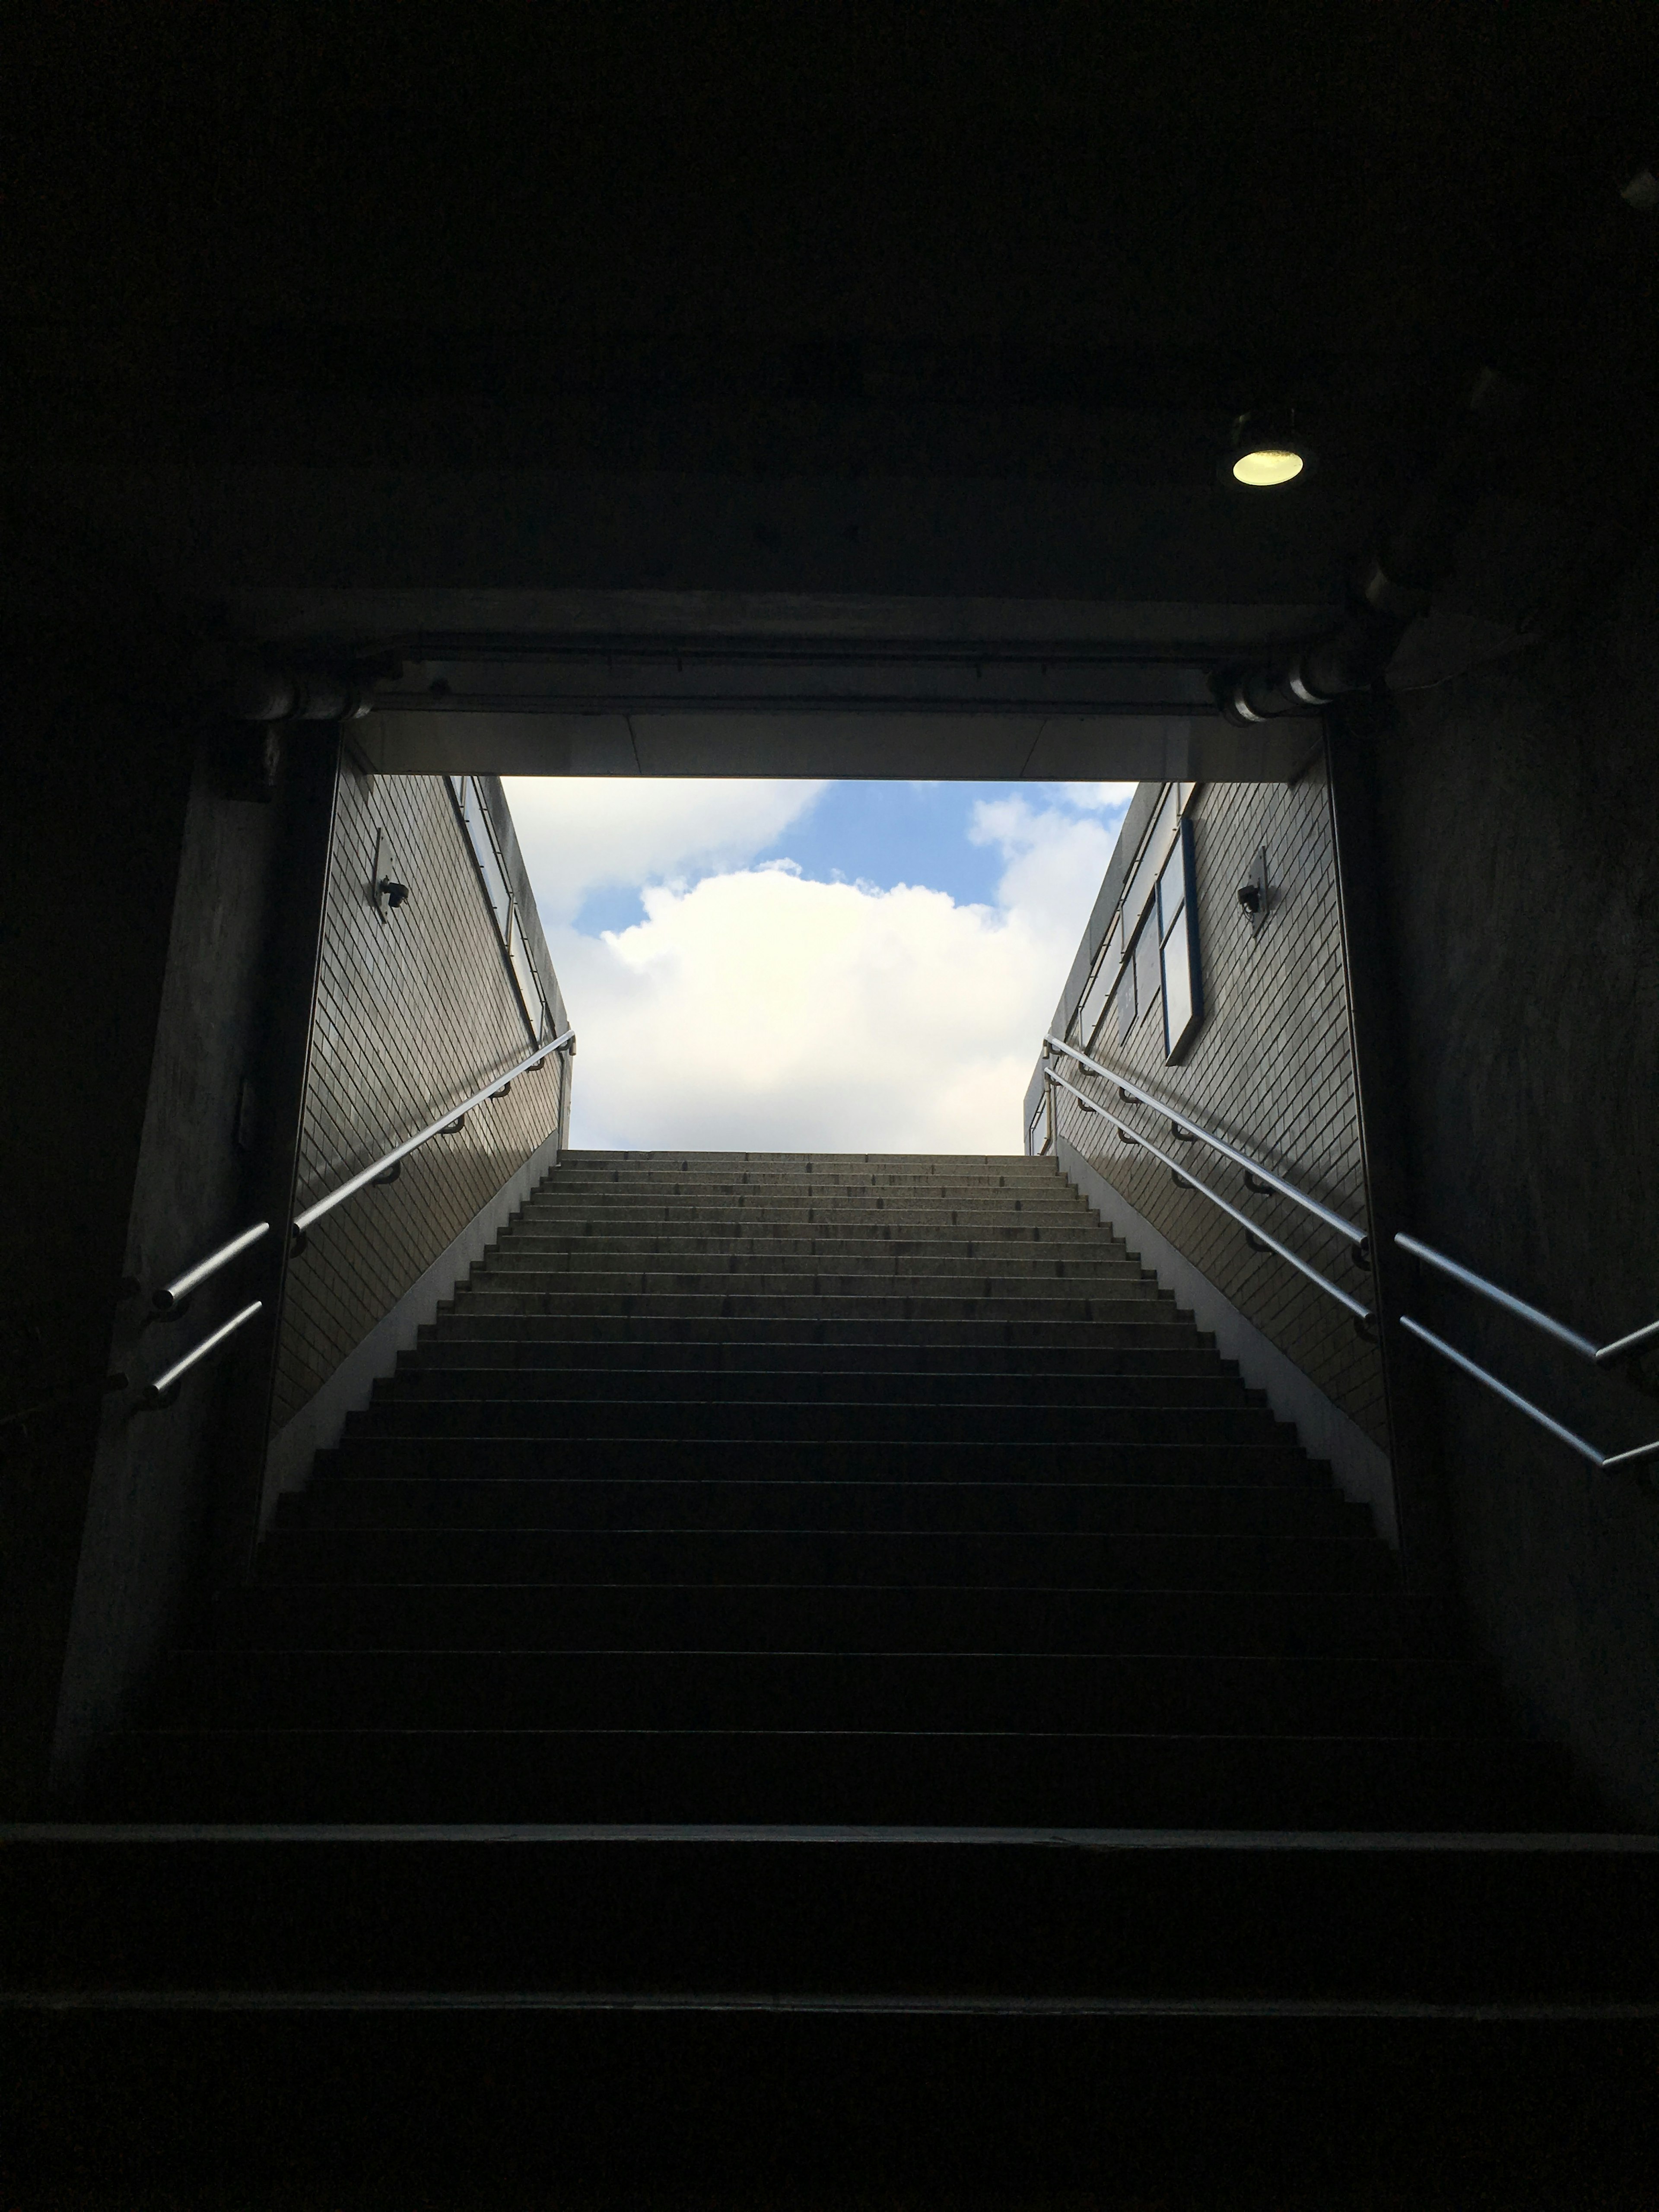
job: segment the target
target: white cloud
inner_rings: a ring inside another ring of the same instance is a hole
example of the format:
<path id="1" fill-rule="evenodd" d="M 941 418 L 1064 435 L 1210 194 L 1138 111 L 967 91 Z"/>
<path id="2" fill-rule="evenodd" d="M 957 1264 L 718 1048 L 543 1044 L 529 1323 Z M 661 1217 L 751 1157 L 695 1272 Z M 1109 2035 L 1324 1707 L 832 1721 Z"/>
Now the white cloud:
<path id="1" fill-rule="evenodd" d="M 574 918 L 588 892 L 609 887 L 680 881 L 708 867 L 739 866 L 768 846 L 811 808 L 827 785 L 821 780 L 505 778 L 507 794 L 544 927 Z"/>
<path id="2" fill-rule="evenodd" d="M 1049 787 L 1050 792 L 1061 797 L 1066 804 L 1077 809 L 1110 811 L 1121 818 L 1137 787 L 1133 782 L 1072 782 Z"/>
<path id="3" fill-rule="evenodd" d="M 799 787 L 735 786 L 724 818 L 716 805 L 662 819 L 647 836 L 634 822 L 608 825 L 602 801 L 585 800 L 586 833 L 618 882 L 626 852 L 648 853 L 659 879 L 643 889 L 643 920 L 623 931 L 585 936 L 570 925 L 574 905 L 542 872 L 550 851 L 574 875 L 596 863 L 537 830 L 532 786 L 515 783 L 511 794 L 562 988 L 580 1037 L 572 1140 L 586 1147 L 1014 1152 L 1021 1147 L 1021 1103 L 1040 1040 L 1101 879 L 1116 830 L 1104 799 L 1079 814 L 1058 792 L 1036 806 L 1021 796 L 978 805 L 969 835 L 1000 849 L 1004 865 L 996 905 L 959 905 L 939 890 L 807 878 L 790 861 L 724 867 L 692 884 L 664 879 L 694 858 L 769 842 L 787 823 L 765 811 L 799 798 Z M 568 783 L 550 787 L 544 822 L 568 805 Z"/>
<path id="4" fill-rule="evenodd" d="M 1028 914 L 1070 935 L 1063 965 L 1055 975 L 1046 1016 L 1058 993 L 1105 871 L 1127 799 L 1114 803 L 1116 811 L 1109 820 L 1066 813 L 1058 804 L 1036 808 L 1022 794 L 975 805 L 969 835 L 975 843 L 1000 845 L 1006 866 L 999 886 L 999 903 L 1011 911 Z"/>

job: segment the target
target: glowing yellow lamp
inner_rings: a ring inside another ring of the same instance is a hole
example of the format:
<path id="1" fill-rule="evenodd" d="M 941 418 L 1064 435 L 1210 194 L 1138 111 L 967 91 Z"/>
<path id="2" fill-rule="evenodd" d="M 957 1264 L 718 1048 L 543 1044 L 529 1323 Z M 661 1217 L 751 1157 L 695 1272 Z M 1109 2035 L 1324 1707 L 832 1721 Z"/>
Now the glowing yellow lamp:
<path id="1" fill-rule="evenodd" d="M 1302 473 L 1305 464 L 1303 455 L 1292 450 L 1265 447 L 1244 453 L 1232 463 L 1232 475 L 1241 483 L 1254 487 L 1272 487 L 1289 483 Z"/>

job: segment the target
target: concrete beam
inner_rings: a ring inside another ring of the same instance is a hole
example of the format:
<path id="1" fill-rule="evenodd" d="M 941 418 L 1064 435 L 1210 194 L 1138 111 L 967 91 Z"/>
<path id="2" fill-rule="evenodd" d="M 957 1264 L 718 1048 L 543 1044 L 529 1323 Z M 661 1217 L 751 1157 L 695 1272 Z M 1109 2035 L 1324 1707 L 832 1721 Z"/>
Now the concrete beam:
<path id="1" fill-rule="evenodd" d="M 1237 730 L 1216 716 L 971 714 L 907 711 L 677 714 L 452 713 L 379 710 L 354 727 L 354 738 L 376 772 L 738 777 L 763 776 L 1063 781 L 1188 780 L 1284 782 L 1294 776 L 1319 738 L 1317 726 L 1291 719 L 1253 731 Z"/>

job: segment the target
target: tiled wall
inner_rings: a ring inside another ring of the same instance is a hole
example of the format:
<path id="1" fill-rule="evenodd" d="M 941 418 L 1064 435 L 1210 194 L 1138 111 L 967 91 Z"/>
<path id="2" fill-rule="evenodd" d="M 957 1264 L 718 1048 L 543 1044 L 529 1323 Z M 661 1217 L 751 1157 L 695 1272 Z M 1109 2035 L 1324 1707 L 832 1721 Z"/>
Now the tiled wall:
<path id="1" fill-rule="evenodd" d="M 1291 785 L 1200 785 L 1188 801 L 1194 838 L 1205 1018 L 1182 1065 L 1165 1065 L 1161 1009 L 1155 998 L 1121 1042 L 1115 1005 L 1108 1008 L 1091 1056 L 1131 1076 L 1346 1218 L 1366 1224 L 1364 1182 L 1329 797 L 1322 757 Z M 1251 1251 L 1241 1230 L 1199 1194 L 1176 1187 L 1169 1170 L 1059 1091 L 1060 1129 L 1114 1186 L 1379 1446 L 1388 1449 L 1380 1351 L 1357 1336 L 1351 1316 L 1276 1255 Z M 1205 1146 L 1172 1142 L 1169 1120 L 1128 1104 L 1062 1060 L 1060 1071 L 1109 1105 L 1323 1274 L 1368 1304 L 1371 1278 L 1352 1261 L 1345 1241 L 1285 1200 L 1248 1192 L 1242 1171 Z M 1270 896 L 1265 925 L 1254 934 L 1236 896 L 1265 845 Z M 1087 963 L 1079 963 L 1060 1010 L 1068 1022 L 1080 997 Z M 1154 793 L 1144 786 L 1130 823 L 1145 823 Z"/>
<path id="2" fill-rule="evenodd" d="M 327 908 L 302 1126 L 295 1210 L 303 1209 L 534 1047 L 446 779 L 439 775 L 368 776 L 349 764 L 340 770 Z M 561 1056 L 514 1081 L 507 1096 L 473 1109 L 459 1134 L 437 1137 L 407 1158 L 395 1184 L 366 1188 L 318 1224 L 288 1272 L 271 1425 L 279 1430 L 556 1127 L 570 1064 Z M 382 866 L 410 887 L 408 900 L 382 921 L 369 895 L 378 833 L 384 832 Z M 562 1014 L 550 971 L 542 977 Z"/>

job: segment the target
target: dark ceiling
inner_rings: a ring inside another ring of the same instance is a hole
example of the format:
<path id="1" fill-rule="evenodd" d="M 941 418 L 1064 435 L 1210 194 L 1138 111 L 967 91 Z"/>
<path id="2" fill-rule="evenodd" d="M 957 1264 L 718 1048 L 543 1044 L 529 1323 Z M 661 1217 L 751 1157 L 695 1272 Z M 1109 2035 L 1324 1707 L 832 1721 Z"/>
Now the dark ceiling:
<path id="1" fill-rule="evenodd" d="M 1492 650 L 1596 544 L 1651 445 L 1659 217 L 1632 210 L 1620 187 L 1658 157 L 1650 11 L 1614 7 L 785 7 L 301 8 L 62 10 L 28 27 L 9 62 L 8 208 L 0 255 L 13 398 L 7 436 L 15 531 L 48 553 L 30 568 L 143 592 L 197 628 L 380 647 L 426 629 L 605 633 L 837 621 L 836 607 L 976 604 L 975 634 L 1177 635 L 1183 647 L 1291 633 L 1339 605 L 1352 566 L 1434 450 L 1473 371 L 1491 362 L 1522 382 L 1531 425 L 1486 501 L 1443 615 Z M 1320 465 L 1293 493 L 1251 501 L 1217 484 L 1215 466 L 1237 411 L 1295 404 Z"/>
<path id="2" fill-rule="evenodd" d="M 1498 315 L 1518 252 L 1533 287 L 1550 279 L 1536 252 L 1650 156 L 1651 55 L 1639 9 L 1573 7 L 1122 6 L 676 7 L 298 7 L 269 0 L 260 9 L 59 9 L 8 61 L 15 179 L 6 296 L 39 321 L 423 331 L 435 367 L 439 334 L 558 331 L 574 342 L 735 337 L 823 348 L 819 375 L 837 386 L 836 348 L 855 340 L 1188 353 L 1211 362 L 1455 348 Z"/>

